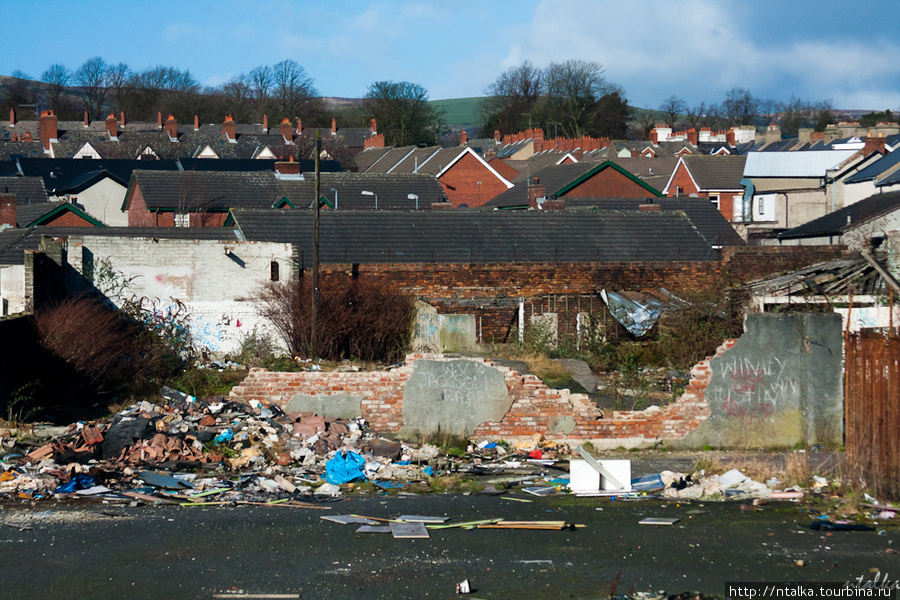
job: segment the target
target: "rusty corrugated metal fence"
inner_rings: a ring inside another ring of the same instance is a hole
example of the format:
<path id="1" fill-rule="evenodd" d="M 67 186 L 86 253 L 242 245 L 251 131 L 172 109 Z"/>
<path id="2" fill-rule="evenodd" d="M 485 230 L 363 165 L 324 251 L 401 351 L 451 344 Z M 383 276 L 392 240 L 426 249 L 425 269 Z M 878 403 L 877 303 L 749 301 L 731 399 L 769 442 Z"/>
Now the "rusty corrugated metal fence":
<path id="1" fill-rule="evenodd" d="M 845 434 L 846 456 L 851 475 L 864 486 L 885 497 L 900 498 L 900 338 L 896 335 L 865 331 L 849 335 L 846 339 L 845 398 Z"/>

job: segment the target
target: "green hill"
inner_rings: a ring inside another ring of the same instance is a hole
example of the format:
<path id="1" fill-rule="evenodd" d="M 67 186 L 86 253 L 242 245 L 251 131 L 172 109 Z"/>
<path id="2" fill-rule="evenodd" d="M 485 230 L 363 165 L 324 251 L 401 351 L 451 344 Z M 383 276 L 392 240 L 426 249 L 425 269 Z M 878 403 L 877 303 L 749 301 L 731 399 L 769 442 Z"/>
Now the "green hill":
<path id="1" fill-rule="evenodd" d="M 445 110 L 445 121 L 451 129 L 457 131 L 462 129 L 469 128 L 480 123 L 481 119 L 479 107 L 482 97 L 436 100 L 430 102 L 431 105 Z"/>

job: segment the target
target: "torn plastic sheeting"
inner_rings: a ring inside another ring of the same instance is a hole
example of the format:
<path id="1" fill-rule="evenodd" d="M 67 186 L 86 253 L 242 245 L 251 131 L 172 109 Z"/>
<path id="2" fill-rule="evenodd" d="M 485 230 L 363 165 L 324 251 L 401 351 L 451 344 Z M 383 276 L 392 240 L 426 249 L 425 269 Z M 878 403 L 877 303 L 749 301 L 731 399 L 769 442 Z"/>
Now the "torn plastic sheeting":
<path id="1" fill-rule="evenodd" d="M 365 459 L 357 453 L 350 451 L 338 453 L 330 460 L 326 464 L 326 482 L 337 485 L 351 482 L 367 480 L 363 470 L 365 465 Z"/>
<path id="2" fill-rule="evenodd" d="M 81 490 L 88 489 L 94 486 L 94 478 L 84 474 L 76 474 L 71 480 L 66 483 L 61 485 L 54 490 L 54 493 L 72 493 Z"/>
<path id="3" fill-rule="evenodd" d="M 604 289 L 601 293 L 601 297 L 615 319 L 631 333 L 638 337 L 645 335 L 659 319 L 664 309 L 664 304 L 655 298 L 647 297 L 644 303 L 626 297 L 615 292 L 609 292 Z"/>

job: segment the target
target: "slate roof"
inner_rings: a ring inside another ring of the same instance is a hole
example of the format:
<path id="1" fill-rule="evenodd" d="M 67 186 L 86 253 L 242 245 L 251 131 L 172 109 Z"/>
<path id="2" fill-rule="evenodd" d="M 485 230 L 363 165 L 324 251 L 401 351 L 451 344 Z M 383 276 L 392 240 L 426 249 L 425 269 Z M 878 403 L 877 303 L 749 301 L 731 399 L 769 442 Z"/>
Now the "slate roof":
<path id="1" fill-rule="evenodd" d="M 216 159 L 194 158 L 182 158 L 177 161 L 184 171 L 267 171 L 274 172 L 276 160 L 268 159 Z M 337 160 L 320 160 L 320 172 L 339 172 L 344 170 Z M 311 159 L 302 159 L 298 161 L 301 173 L 313 173 L 315 169 L 315 161 Z"/>
<path id="2" fill-rule="evenodd" d="M 438 262 L 473 263 L 550 262 L 713 261 L 717 255 L 684 214 L 673 211 L 646 212 L 626 211 L 565 212 L 440 211 L 422 212 L 328 211 L 320 216 L 320 260 L 324 263 L 425 263 Z M 232 215 L 242 237 L 248 241 L 297 243 L 302 266 L 311 266 L 313 218 L 309 211 L 265 211 L 233 210 Z"/>
<path id="3" fill-rule="evenodd" d="M 900 191 L 876 194 L 860 201 L 791 229 L 778 234 L 778 239 L 794 239 L 838 235 L 864 222 L 894 211 L 900 208 Z"/>
<path id="4" fill-rule="evenodd" d="M 355 155 L 353 159 L 353 163 L 359 172 L 365 172 L 394 148 L 387 147 L 379 147 L 377 148 L 368 148 Z"/>
<path id="5" fill-rule="evenodd" d="M 70 159 L 26 158 L 22 157 L 17 160 L 22 175 L 41 177 L 47 190 L 52 194 L 76 193 L 85 187 L 91 181 L 107 175 L 126 186 L 134 169 L 151 170 L 177 170 L 177 164 L 173 161 L 100 159 Z"/>
<path id="6" fill-rule="evenodd" d="M 682 157 L 684 162 L 695 182 L 701 190 L 742 190 L 740 181 L 743 177 L 743 173 L 746 161 L 746 156 L 715 156 L 694 155 Z"/>
<path id="7" fill-rule="evenodd" d="M 153 228 L 119 227 L 89 228 L 83 227 L 33 227 L 25 229 L 14 229 L 0 230 L 0 265 L 24 265 L 25 250 L 37 251 L 40 247 L 41 237 L 45 235 L 57 238 L 66 238 L 71 235 L 137 238 L 185 239 L 237 241 L 238 237 L 234 229 L 205 227 L 193 228 Z"/>
<path id="8" fill-rule="evenodd" d="M 845 180 L 845 183 L 850 184 L 874 180 L 887 171 L 900 164 L 900 152 L 892 152 L 878 159 Z"/>
<path id="9" fill-rule="evenodd" d="M 18 205 L 36 203 L 48 201 L 48 196 L 44 184 L 44 180 L 40 177 L 2 177 L 0 180 L 0 192 L 16 194 Z"/>
<path id="10" fill-rule="evenodd" d="M 309 176 L 304 179 L 279 179 L 274 172 L 208 172 L 204 171 L 184 172 L 135 170 L 132 184 L 140 187 L 145 202 L 150 210 L 179 210 L 187 206 L 219 211 L 235 208 L 270 208 L 285 196 L 295 208 L 312 206 L 314 194 L 314 178 Z M 362 196 L 363 189 L 377 194 L 379 210 L 415 208 L 415 201 L 407 199 L 410 193 L 418 195 L 420 209 L 430 209 L 431 203 L 446 201 L 441 184 L 431 175 L 392 175 L 339 172 L 321 174 L 320 194 L 333 202 L 334 196 L 333 187 L 338 192 L 338 210 L 374 209 L 375 196 Z"/>
<path id="11" fill-rule="evenodd" d="M 611 168 L 615 165 L 620 167 L 616 161 L 610 160 L 603 163 L 589 162 L 570 163 L 546 167 L 531 175 L 532 180 L 536 176 L 544 187 L 545 195 L 549 198 L 554 197 L 571 184 L 591 171 L 608 162 L 607 168 Z M 483 208 L 511 208 L 528 206 L 528 181 L 521 181 L 513 187 L 498 195 L 484 205 Z M 656 159 L 637 159 L 648 161 Z M 654 188 L 659 193 L 658 188 Z"/>
<path id="12" fill-rule="evenodd" d="M 888 175 L 877 181 L 876 180 L 875 186 L 878 187 L 890 186 L 900 184 L 900 168 Z"/>
<path id="13" fill-rule="evenodd" d="M 712 202 L 704 198 L 659 198 L 651 199 L 629 198 L 566 198 L 566 210 L 596 210 L 600 211 L 617 210 L 628 210 L 637 211 L 641 205 L 650 203 L 660 205 L 662 211 L 676 211 L 684 213 L 702 236 L 711 246 L 742 246 L 746 243 Z"/>
<path id="14" fill-rule="evenodd" d="M 51 201 L 17 206 L 16 219 L 18 227 L 22 228 L 40 225 L 47 219 L 51 220 L 56 218 L 60 214 L 64 212 L 71 212 L 91 225 L 95 227 L 103 227 L 107 226 L 103 222 L 88 214 L 84 210 L 80 205 L 71 202 Z"/>

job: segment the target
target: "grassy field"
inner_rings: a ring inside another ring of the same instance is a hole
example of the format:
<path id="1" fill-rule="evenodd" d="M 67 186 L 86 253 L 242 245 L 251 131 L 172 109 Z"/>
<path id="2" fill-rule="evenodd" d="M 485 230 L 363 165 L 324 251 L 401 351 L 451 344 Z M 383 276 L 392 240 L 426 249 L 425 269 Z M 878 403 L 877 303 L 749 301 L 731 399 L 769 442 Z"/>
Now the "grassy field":
<path id="1" fill-rule="evenodd" d="M 445 110 L 445 119 L 448 125 L 453 129 L 460 129 L 475 124 L 479 124 L 481 120 L 479 109 L 479 104 L 482 99 L 481 97 L 473 97 L 469 98 L 463 98 L 431 101 L 430 104 Z"/>

